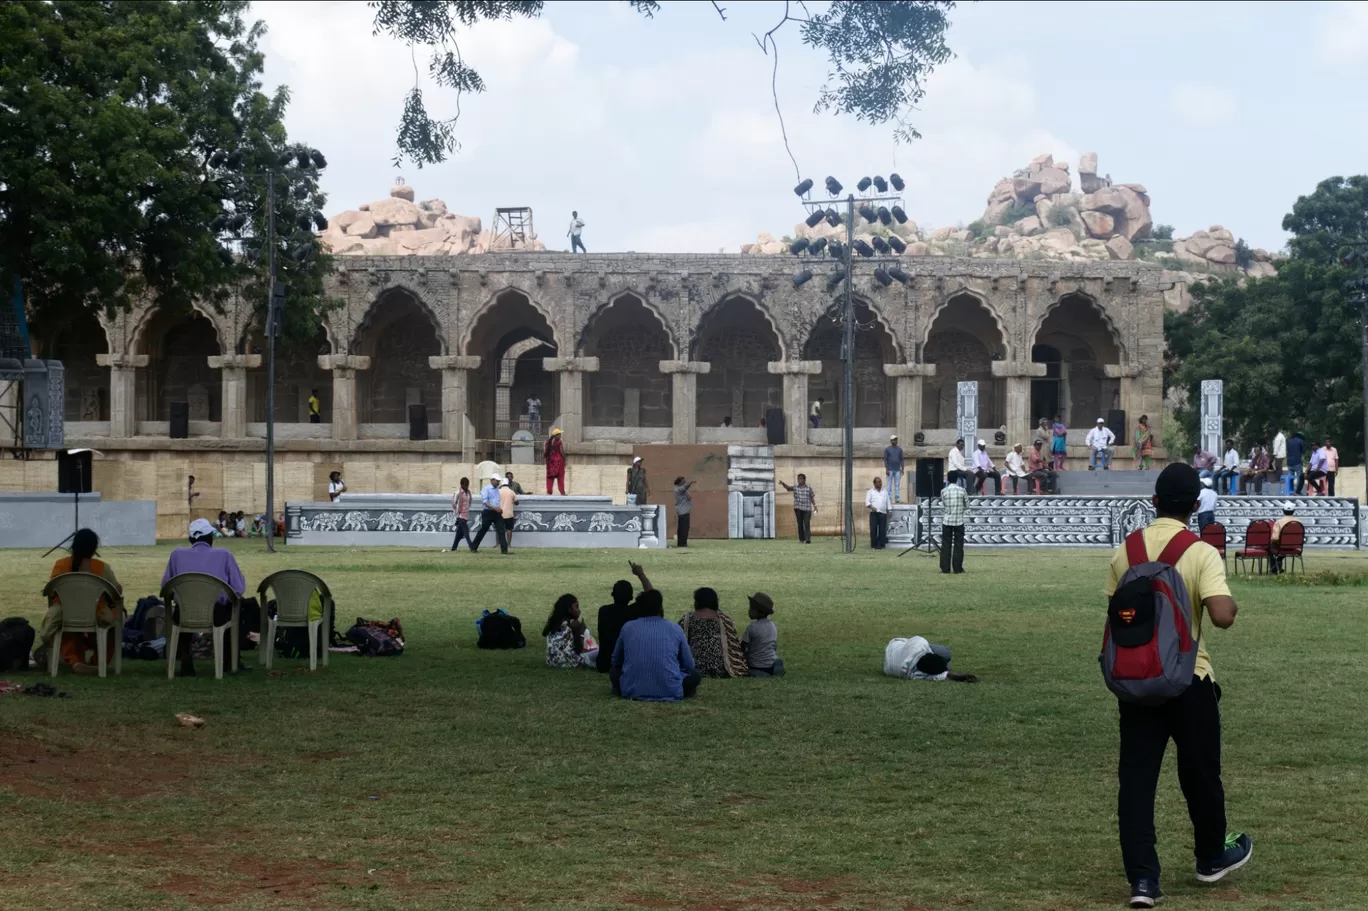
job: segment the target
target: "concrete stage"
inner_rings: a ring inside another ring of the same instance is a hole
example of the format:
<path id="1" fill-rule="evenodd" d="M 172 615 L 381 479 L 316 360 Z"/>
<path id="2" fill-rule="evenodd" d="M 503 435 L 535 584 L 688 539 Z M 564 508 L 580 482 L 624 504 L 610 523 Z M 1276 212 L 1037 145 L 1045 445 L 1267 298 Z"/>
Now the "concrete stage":
<path id="1" fill-rule="evenodd" d="M 450 496 L 419 494 L 343 494 L 336 502 L 286 502 L 286 544 L 305 545 L 451 547 L 456 523 Z M 514 526 L 516 548 L 665 548 L 665 506 L 616 506 L 609 497 L 522 495 L 519 499 Z M 476 491 L 470 513 L 473 534 L 478 532 L 480 502 Z M 480 546 L 493 549 L 497 546 L 492 528 Z"/>
<path id="2" fill-rule="evenodd" d="M 47 493 L 0 493 L 0 548 L 51 548 L 75 530 L 76 513 L 75 494 Z M 102 546 L 152 545 L 156 543 L 156 501 L 103 501 L 99 492 L 80 494 L 79 526 L 93 529 L 99 535 Z"/>
<path id="3" fill-rule="evenodd" d="M 1117 496 L 971 496 L 966 520 L 965 545 L 1004 547 L 1116 547 L 1130 532 L 1147 525 L 1155 518 L 1149 491 L 1143 495 Z M 1283 515 L 1282 503 L 1289 500 L 1296 504 L 1298 520 L 1306 527 L 1306 548 L 1358 549 L 1368 537 L 1367 516 L 1355 498 L 1264 496 L 1228 496 L 1219 498 L 1215 518 L 1227 528 L 1227 552 L 1243 545 L 1247 526 L 1255 519 L 1275 520 Z M 933 539 L 939 542 L 942 511 L 939 497 L 916 504 L 894 506 L 889 525 L 889 547 L 908 547 L 923 540 L 929 524 Z M 1123 476 L 1153 474 L 1127 471 L 1106 473 L 1066 472 L 1061 474 L 1111 475 L 1119 482 Z M 1194 515 L 1191 530 L 1197 531 Z"/>

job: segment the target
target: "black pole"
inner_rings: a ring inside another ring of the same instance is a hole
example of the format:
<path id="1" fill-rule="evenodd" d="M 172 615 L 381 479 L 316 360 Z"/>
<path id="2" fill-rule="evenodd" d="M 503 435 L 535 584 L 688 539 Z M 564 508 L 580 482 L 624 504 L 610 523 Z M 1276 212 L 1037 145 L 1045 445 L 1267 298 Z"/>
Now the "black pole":
<path id="1" fill-rule="evenodd" d="M 274 507 L 274 481 L 275 359 L 277 326 L 274 300 L 276 281 L 275 248 L 275 213 L 274 206 L 276 173 L 274 167 L 266 170 L 268 182 L 268 269 L 269 275 L 267 325 L 268 373 L 266 429 L 266 547 L 268 552 L 274 553 L 275 512 Z"/>
<path id="2" fill-rule="evenodd" d="M 847 201 L 847 241 L 845 247 L 845 272 L 843 314 L 843 346 L 844 350 L 843 381 L 843 446 L 845 485 L 845 526 L 844 547 L 846 553 L 853 553 L 855 549 L 853 494 L 854 489 L 853 478 L 854 342 L 853 291 L 853 262 L 854 194 L 849 194 Z"/>

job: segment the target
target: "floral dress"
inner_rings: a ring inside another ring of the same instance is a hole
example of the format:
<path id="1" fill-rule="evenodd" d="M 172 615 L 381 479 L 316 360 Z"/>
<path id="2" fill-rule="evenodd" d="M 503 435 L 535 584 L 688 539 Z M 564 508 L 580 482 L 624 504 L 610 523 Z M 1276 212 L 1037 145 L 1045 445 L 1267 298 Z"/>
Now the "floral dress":
<path id="1" fill-rule="evenodd" d="M 562 623 L 561 628 L 547 637 L 546 660 L 548 666 L 558 668 L 594 667 L 596 662 L 598 646 L 590 632 L 586 629 L 583 634 L 583 652 L 576 652 L 574 647 L 575 637 L 567 621 Z"/>
<path id="2" fill-rule="evenodd" d="M 726 613 L 719 611 L 714 618 L 700 618 L 691 612 L 681 619 L 680 624 L 686 635 L 696 668 L 701 675 L 711 677 L 733 677 L 745 675 L 748 670 L 734 623 Z"/>

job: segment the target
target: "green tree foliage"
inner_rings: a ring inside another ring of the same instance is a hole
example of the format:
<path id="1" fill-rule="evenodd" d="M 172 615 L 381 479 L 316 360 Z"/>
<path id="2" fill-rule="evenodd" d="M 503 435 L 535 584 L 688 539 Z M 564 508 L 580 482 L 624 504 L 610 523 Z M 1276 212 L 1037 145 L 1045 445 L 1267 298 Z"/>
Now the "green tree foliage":
<path id="1" fill-rule="evenodd" d="M 1174 229 L 1173 225 L 1163 224 L 1155 225 L 1151 232 L 1151 237 L 1156 240 L 1167 241 L 1173 239 Z"/>
<path id="2" fill-rule="evenodd" d="M 791 21 L 797 24 L 802 44 L 826 54 L 831 69 L 814 105 L 814 111 L 835 111 L 873 124 L 896 123 L 895 137 L 904 142 L 920 137 L 906 118 L 925 95 L 924 83 L 934 68 L 954 56 L 943 39 L 954 0 L 833 0 L 816 11 L 785 1 L 780 22 L 756 40 L 763 51 L 778 60 L 777 34 Z M 482 92 L 487 88 L 479 73 L 463 61 L 458 39 L 461 28 L 483 21 L 540 17 L 545 6 L 543 0 L 371 0 L 374 33 L 386 35 L 428 52 L 428 78 L 439 87 L 461 94 Z M 426 110 L 422 87 L 417 81 L 404 100 L 397 140 L 396 164 L 407 158 L 419 166 L 441 162 L 460 149 L 455 130 L 460 114 L 448 119 L 433 119 Z M 651 19 L 662 10 L 658 0 L 626 0 L 633 9 Z M 714 2 L 713 6 L 725 21 L 725 9 Z"/>
<path id="3" fill-rule="evenodd" d="M 1201 379 L 1224 379 L 1227 435 L 1243 444 L 1270 438 L 1277 429 L 1305 431 L 1309 440 L 1331 435 L 1345 456 L 1363 451 L 1363 411 L 1361 357 L 1361 306 L 1357 291 L 1358 265 L 1343 262 L 1343 243 L 1368 236 L 1368 176 L 1323 180 L 1312 194 L 1299 198 L 1282 226 L 1295 234 L 1289 245 L 1291 256 L 1280 263 L 1278 275 L 1258 280 L 1235 277 L 1215 278 L 1192 286 L 1193 306 L 1187 313 L 1165 315 L 1170 382 L 1187 392 L 1187 404 L 1177 415 L 1185 427 L 1195 438 Z"/>
<path id="4" fill-rule="evenodd" d="M 241 150 L 239 172 L 259 172 L 278 164 L 281 152 L 300 150 L 288 143 L 282 119 L 289 92 L 263 93 L 259 79 L 264 59 L 257 45 L 265 26 L 244 21 L 247 2 L 88 2 L 27 0 L 0 4 L 0 273 L 20 276 L 36 331 L 55 331 L 83 309 L 114 311 L 146 298 L 171 311 L 186 309 L 193 300 L 221 301 L 235 282 L 265 307 L 264 248 L 243 249 L 235 238 L 259 236 L 264 220 L 264 182 L 207 164 L 217 150 Z M 295 332 L 311 334 L 327 262 L 312 240 L 282 238 L 279 246 Z M 315 178 L 292 184 L 280 215 L 294 221 L 322 205 Z M 242 214 L 237 231 L 223 221 Z M 307 257 L 300 249 L 301 242 L 315 245 Z"/>

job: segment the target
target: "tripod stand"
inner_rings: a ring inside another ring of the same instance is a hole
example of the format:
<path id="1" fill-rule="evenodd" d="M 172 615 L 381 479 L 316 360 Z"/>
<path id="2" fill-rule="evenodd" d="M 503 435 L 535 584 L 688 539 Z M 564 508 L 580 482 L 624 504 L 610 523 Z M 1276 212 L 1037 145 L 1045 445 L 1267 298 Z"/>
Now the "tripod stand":
<path id="1" fill-rule="evenodd" d="M 83 460 L 77 458 L 74 464 L 76 470 L 77 482 L 73 487 L 73 499 L 74 515 L 72 532 L 42 555 L 46 557 L 54 551 L 67 545 L 74 537 L 76 533 L 80 528 L 79 515 L 79 498 L 84 488 L 85 484 Z M 68 450 L 68 455 L 78 455 L 88 452 L 97 454 L 95 450 L 83 449 Z"/>
<path id="2" fill-rule="evenodd" d="M 940 550 L 940 545 L 933 539 L 930 507 L 934 499 L 929 497 L 924 501 L 926 509 L 918 509 L 925 517 L 925 542 L 926 548 L 922 555 L 926 556 L 936 556 Z M 915 540 L 912 546 L 899 553 L 900 557 L 915 550 L 921 552 L 922 540 Z M 917 522 L 919 534 L 921 530 L 921 520 Z"/>

